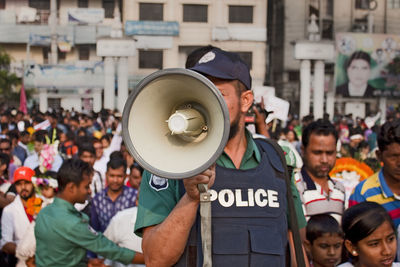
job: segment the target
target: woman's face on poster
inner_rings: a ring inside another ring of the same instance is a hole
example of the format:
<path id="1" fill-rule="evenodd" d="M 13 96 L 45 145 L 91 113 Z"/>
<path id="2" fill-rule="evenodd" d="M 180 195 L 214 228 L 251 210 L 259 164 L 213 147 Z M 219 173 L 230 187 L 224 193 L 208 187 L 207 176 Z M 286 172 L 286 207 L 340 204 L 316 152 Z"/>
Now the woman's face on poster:
<path id="1" fill-rule="evenodd" d="M 363 59 L 353 59 L 347 70 L 347 74 L 348 76 L 349 82 L 355 86 L 362 86 L 366 85 L 370 77 L 370 66 L 368 62 Z"/>

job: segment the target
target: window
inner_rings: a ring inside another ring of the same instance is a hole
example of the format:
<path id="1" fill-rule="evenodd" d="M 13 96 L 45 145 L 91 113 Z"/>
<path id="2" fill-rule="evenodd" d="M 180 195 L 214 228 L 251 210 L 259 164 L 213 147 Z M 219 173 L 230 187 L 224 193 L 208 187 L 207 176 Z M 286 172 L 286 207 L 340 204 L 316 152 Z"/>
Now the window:
<path id="1" fill-rule="evenodd" d="M 146 50 L 148 51 L 143 50 L 139 50 L 139 68 L 146 69 L 146 68 L 157 69 L 162 69 L 163 65 L 163 51 L 161 50 L 151 50 L 153 51 Z"/>
<path id="2" fill-rule="evenodd" d="M 333 63 L 326 63 L 325 66 L 325 73 L 328 74 L 334 74 L 335 64 Z"/>
<path id="3" fill-rule="evenodd" d="M 323 19 L 322 24 L 322 39 L 333 39 L 333 20 L 327 19 Z"/>
<path id="4" fill-rule="evenodd" d="M 88 0 L 78 0 L 78 7 L 81 8 L 88 8 Z"/>
<path id="5" fill-rule="evenodd" d="M 48 98 L 48 107 L 52 108 L 54 110 L 60 110 L 61 106 L 61 98 Z"/>
<path id="6" fill-rule="evenodd" d="M 300 80 L 300 78 L 299 71 L 288 71 L 288 78 L 289 82 L 296 82 Z"/>
<path id="7" fill-rule="evenodd" d="M 326 9 L 324 10 L 326 11 L 326 15 L 331 16 L 333 16 L 334 5 L 333 0 L 327 0 L 325 3 L 326 7 L 325 5 Z"/>
<path id="8" fill-rule="evenodd" d="M 112 18 L 114 17 L 115 1 L 113 0 L 102 0 L 102 7 L 104 8 L 105 14 L 105 18 Z M 123 10 L 122 7 L 122 0 L 118 0 L 118 6 L 121 14 L 121 18 L 123 21 L 123 15 L 121 11 Z"/>
<path id="9" fill-rule="evenodd" d="M 352 26 L 352 31 L 355 32 L 367 32 L 368 28 L 368 26 L 367 17 L 359 19 L 356 18 Z"/>
<path id="10" fill-rule="evenodd" d="M 233 6 L 229 6 L 229 23 L 252 23 L 253 21 L 253 6 L 235 6 L 231 5 Z"/>
<path id="11" fill-rule="evenodd" d="M 237 53 L 244 62 L 248 65 L 249 69 L 252 69 L 252 52 L 235 51 L 235 53 Z"/>
<path id="12" fill-rule="evenodd" d="M 50 63 L 51 52 L 51 48 L 49 47 L 44 47 L 42 48 L 43 60 L 43 64 L 50 64 L 51 62 Z M 61 52 L 59 49 L 58 52 L 58 61 L 65 62 L 66 56 L 66 52 Z"/>
<path id="13" fill-rule="evenodd" d="M 45 64 L 49 64 L 49 59 L 50 47 L 43 47 L 42 51 L 43 59 L 43 63 Z"/>
<path id="14" fill-rule="evenodd" d="M 366 10 L 369 9 L 369 4 L 370 0 L 356 0 L 355 3 L 355 8 L 358 9 L 362 9 Z"/>
<path id="15" fill-rule="evenodd" d="M 3 0 L 0 0 L 0 9 L 5 9 L 5 2 L 7 1 Z"/>
<path id="16" fill-rule="evenodd" d="M 102 3 L 102 7 L 104 8 L 105 14 L 105 18 L 113 18 L 114 8 L 114 0 L 103 0 Z"/>
<path id="17" fill-rule="evenodd" d="M 318 19 L 319 19 L 321 15 L 323 19 L 326 18 L 331 18 L 333 15 L 333 0 L 321 0 L 323 1 L 317 0 L 310 0 L 309 5 L 309 15 L 314 14 L 316 15 Z"/>
<path id="18" fill-rule="evenodd" d="M 63 51 L 58 50 L 58 62 L 65 62 L 66 58 L 66 52 L 61 52 Z"/>
<path id="19" fill-rule="evenodd" d="M 388 0 L 387 5 L 388 3 L 388 8 L 394 9 L 395 8 L 400 8 L 400 0 Z"/>
<path id="20" fill-rule="evenodd" d="M 139 20 L 156 21 L 163 21 L 163 4 L 151 3 L 140 3 L 139 6 Z"/>
<path id="21" fill-rule="evenodd" d="M 29 0 L 29 7 L 35 8 L 41 10 L 50 10 L 50 0 Z"/>
<path id="22" fill-rule="evenodd" d="M 80 60 L 89 60 L 90 50 L 90 46 L 88 45 L 82 45 L 78 46 L 79 61 Z"/>
<path id="23" fill-rule="evenodd" d="M 206 5 L 185 4 L 184 4 L 183 7 L 183 21 L 186 22 L 207 22 L 208 18 L 208 6 Z"/>
<path id="24" fill-rule="evenodd" d="M 318 18 L 319 16 L 319 0 L 310 0 L 309 5 L 309 14 L 315 14 Z"/>

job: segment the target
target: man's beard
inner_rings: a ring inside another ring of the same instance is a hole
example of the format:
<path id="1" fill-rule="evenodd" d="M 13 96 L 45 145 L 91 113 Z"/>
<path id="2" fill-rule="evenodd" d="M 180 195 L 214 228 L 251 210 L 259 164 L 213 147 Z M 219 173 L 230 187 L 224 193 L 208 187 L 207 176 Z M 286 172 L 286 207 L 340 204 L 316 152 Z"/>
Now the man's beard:
<path id="1" fill-rule="evenodd" d="M 26 201 L 27 200 L 31 198 L 34 194 L 34 190 L 32 190 L 30 194 L 26 196 L 22 196 L 20 193 L 20 196 L 21 198 Z"/>
<path id="2" fill-rule="evenodd" d="M 123 189 L 123 185 L 121 186 L 114 186 L 116 187 L 112 186 L 113 187 L 109 186 L 108 189 L 109 190 L 115 193 L 117 192 L 121 192 Z"/>
<path id="3" fill-rule="evenodd" d="M 329 173 L 333 168 L 333 166 L 326 165 L 322 166 L 330 170 L 328 171 L 323 171 L 320 169 L 320 165 L 318 166 L 310 166 L 307 164 L 307 160 L 305 160 L 304 163 L 306 170 L 316 178 L 319 179 L 327 179 L 325 178 L 329 177 Z"/>
<path id="4" fill-rule="evenodd" d="M 239 119 L 238 117 L 231 123 L 230 127 L 229 136 L 229 140 L 236 136 L 239 130 Z"/>

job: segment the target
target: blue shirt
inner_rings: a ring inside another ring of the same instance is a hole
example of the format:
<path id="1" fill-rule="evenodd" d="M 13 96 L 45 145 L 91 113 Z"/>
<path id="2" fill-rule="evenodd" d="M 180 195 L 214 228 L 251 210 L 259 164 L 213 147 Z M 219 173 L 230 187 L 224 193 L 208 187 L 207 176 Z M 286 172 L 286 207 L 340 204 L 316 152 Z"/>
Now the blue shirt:
<path id="1" fill-rule="evenodd" d="M 107 193 L 109 188 L 104 189 L 100 192 L 94 196 L 91 206 L 90 211 L 91 216 L 90 221 L 91 226 L 97 231 L 104 232 L 113 216 L 119 211 L 132 207 L 136 206 L 137 190 L 123 185 L 123 189 L 120 195 L 113 202 L 110 198 Z"/>

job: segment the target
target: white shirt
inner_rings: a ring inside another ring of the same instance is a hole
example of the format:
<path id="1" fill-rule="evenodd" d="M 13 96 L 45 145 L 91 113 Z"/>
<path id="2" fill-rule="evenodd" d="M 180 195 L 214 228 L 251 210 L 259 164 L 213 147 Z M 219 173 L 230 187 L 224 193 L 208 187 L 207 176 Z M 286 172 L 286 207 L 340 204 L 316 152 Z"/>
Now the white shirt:
<path id="1" fill-rule="evenodd" d="M 93 169 L 100 173 L 101 174 L 101 178 L 103 183 L 103 187 L 105 184 L 105 175 L 107 167 L 107 164 L 109 160 L 109 158 L 108 158 L 103 154 L 101 158 L 95 161 L 94 166 L 93 164 Z"/>
<path id="2" fill-rule="evenodd" d="M 33 170 L 39 166 L 39 157 L 37 153 L 35 153 L 27 157 L 24 163 L 24 166 L 26 166 L 32 169 Z M 55 155 L 51 170 L 57 172 L 61 166 L 63 162 L 63 160 L 59 154 Z"/>
<path id="3" fill-rule="evenodd" d="M 35 222 L 33 221 L 32 221 L 25 232 L 24 237 L 21 239 L 16 248 L 16 257 L 18 258 L 18 262 L 16 266 L 17 267 L 22 267 L 26 266 L 25 262 L 31 257 L 35 256 L 36 246 L 36 241 L 34 233 Z M 47 206 L 53 202 L 54 198 L 46 198 L 42 196 L 42 208 L 46 207 Z"/>
<path id="4" fill-rule="evenodd" d="M 368 84 L 363 85 L 362 87 L 358 87 L 358 88 L 353 85 L 353 84 L 349 82 L 348 84 L 349 94 L 351 96 L 364 96 L 365 93 L 367 89 Z"/>
<path id="5" fill-rule="evenodd" d="M 30 223 L 24 209 L 23 204 L 19 195 L 17 195 L 13 201 L 3 209 L 1 220 L 1 238 L 0 243 L 1 249 L 7 242 L 12 242 L 17 244 L 23 237 Z"/>
<path id="6" fill-rule="evenodd" d="M 103 185 L 105 185 L 105 175 L 107 168 L 107 164 L 109 160 L 110 155 L 115 151 L 119 151 L 121 147 L 122 139 L 121 133 L 122 127 L 120 123 L 117 128 L 116 132 L 113 136 L 113 137 L 109 146 L 103 150 L 103 154 L 101 158 L 95 161 L 93 168 L 97 171 L 100 172 L 102 180 L 103 180 Z"/>
<path id="7" fill-rule="evenodd" d="M 24 237 L 27 231 L 31 224 L 26 214 L 24 209 L 23 204 L 19 195 L 17 195 L 13 202 L 6 206 L 3 210 L 1 221 L 1 238 L 0 243 L 1 249 L 7 243 L 11 242 L 17 245 Z M 24 262 L 19 262 L 17 266 L 26 266 Z"/>
<path id="8" fill-rule="evenodd" d="M 338 267 L 354 267 L 354 265 L 352 263 L 348 262 L 344 263 L 343 263 L 337 266 Z M 396 262 L 393 262 L 392 267 L 400 267 L 400 263 Z"/>
<path id="9" fill-rule="evenodd" d="M 143 239 L 135 235 L 133 231 L 136 220 L 137 212 L 137 207 L 133 207 L 118 212 L 112 219 L 109 224 L 104 233 L 106 237 L 118 245 L 132 250 L 136 252 L 142 253 L 141 244 Z M 140 264 L 134 264 L 124 265 L 120 263 L 106 260 L 105 264 L 114 267 L 121 267 L 125 266 L 134 267 L 145 266 Z"/>

